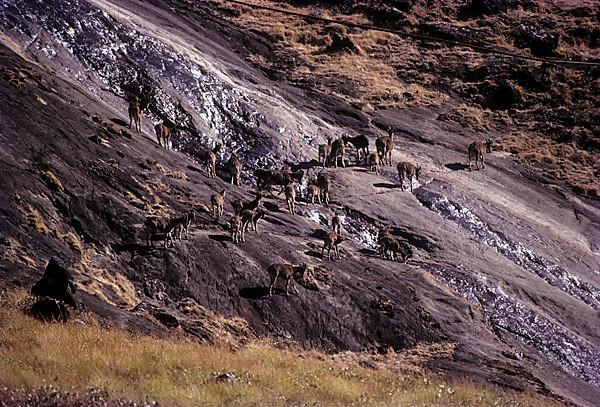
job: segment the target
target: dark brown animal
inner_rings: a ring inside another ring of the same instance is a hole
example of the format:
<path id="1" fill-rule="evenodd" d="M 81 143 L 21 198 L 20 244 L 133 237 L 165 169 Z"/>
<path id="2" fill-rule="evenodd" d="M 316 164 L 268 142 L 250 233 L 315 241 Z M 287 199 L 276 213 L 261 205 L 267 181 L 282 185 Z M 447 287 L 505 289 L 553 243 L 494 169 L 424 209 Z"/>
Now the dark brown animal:
<path id="1" fill-rule="evenodd" d="M 232 206 L 236 215 L 239 215 L 242 211 L 247 210 L 253 210 L 257 209 L 263 196 L 261 192 L 257 191 L 254 199 L 250 201 L 244 201 L 240 199 L 232 201 Z"/>
<path id="2" fill-rule="evenodd" d="M 355 147 L 356 151 L 356 164 L 358 165 L 360 161 L 360 153 L 362 150 L 364 160 L 367 160 L 369 153 L 369 141 L 367 137 L 363 135 L 360 135 L 352 137 L 345 135 L 341 137 L 346 145 L 349 143 Z"/>
<path id="3" fill-rule="evenodd" d="M 486 139 L 485 143 L 480 141 L 476 141 L 472 143 L 468 146 L 468 161 L 469 171 L 473 170 L 472 169 L 472 165 L 471 163 L 474 159 L 477 170 L 479 170 L 479 162 L 481 162 L 481 169 L 485 169 L 484 160 L 484 153 L 492 153 L 492 147 L 493 141 L 490 139 Z"/>
<path id="4" fill-rule="evenodd" d="M 382 257 L 391 259 L 393 261 L 397 260 L 397 254 L 399 254 L 405 264 L 409 258 L 412 257 L 413 253 L 412 250 L 406 243 L 399 240 L 391 234 L 385 233 L 379 238 L 378 242 L 380 246 L 379 252 Z"/>
<path id="5" fill-rule="evenodd" d="M 257 180 L 257 189 L 263 189 L 272 186 L 280 186 L 283 188 L 288 184 L 295 181 L 301 184 L 304 176 L 304 170 L 291 171 L 288 167 L 280 170 L 266 169 L 256 169 L 253 173 Z"/>
<path id="6" fill-rule="evenodd" d="M 252 230 L 257 233 L 257 222 L 265 216 L 265 212 L 262 210 L 244 210 L 241 212 L 242 224 L 243 233 L 247 232 L 249 226 L 252 225 Z"/>
<path id="7" fill-rule="evenodd" d="M 319 174 L 318 178 L 317 179 L 317 184 L 321 190 L 322 200 L 328 206 L 330 199 L 331 176 L 327 174 Z"/>

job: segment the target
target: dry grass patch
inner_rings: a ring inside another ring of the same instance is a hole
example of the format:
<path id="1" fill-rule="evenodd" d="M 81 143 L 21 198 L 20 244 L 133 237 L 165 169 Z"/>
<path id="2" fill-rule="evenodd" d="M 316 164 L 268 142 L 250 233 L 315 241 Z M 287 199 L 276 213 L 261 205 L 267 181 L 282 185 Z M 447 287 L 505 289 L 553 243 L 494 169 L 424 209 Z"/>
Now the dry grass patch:
<path id="1" fill-rule="evenodd" d="M 28 204 L 27 204 L 19 208 L 24 215 L 28 223 L 38 232 L 46 236 L 49 236 L 66 244 L 72 249 L 80 253 L 83 253 L 83 246 L 81 241 L 78 236 L 69 230 L 63 231 L 53 221 L 49 226 L 46 217 L 43 216 L 38 209 Z"/>
<path id="2" fill-rule="evenodd" d="M 391 370 L 363 368 L 351 360 L 340 360 L 317 352 L 294 349 L 278 349 L 268 341 L 252 342 L 241 350 L 233 351 L 227 347 L 212 346 L 183 340 L 167 340 L 132 334 L 116 328 L 107 329 L 89 321 L 83 323 L 45 324 L 26 316 L 15 307 L 18 297 L 0 299 L 0 326 L 0 380 L 4 386 L 34 388 L 51 384 L 65 391 L 84 391 L 92 387 L 105 389 L 110 397 L 123 397 L 131 399 L 153 399 L 165 404 L 174 404 L 184 406 L 233 404 L 238 405 L 420 405 L 459 406 L 482 405 L 550 406 L 550 401 L 534 395 L 503 392 L 497 389 L 461 382 L 448 384 L 438 378 L 425 376 L 407 376 Z M 232 383 L 223 383 L 214 379 L 223 372 L 231 372 L 237 379 Z"/>
<path id="3" fill-rule="evenodd" d="M 129 279 L 117 270 L 110 270 L 104 265 L 99 264 L 105 258 L 93 248 L 86 248 L 81 254 L 81 258 L 72 268 L 88 279 L 78 284 L 82 290 L 95 296 L 112 305 L 124 307 L 132 307 L 140 303 L 135 287 Z"/>
<path id="4" fill-rule="evenodd" d="M 57 191 L 61 193 L 64 193 L 64 187 L 62 183 L 54 173 L 50 171 L 41 171 L 40 175 L 44 183 L 52 190 Z"/>
<path id="5" fill-rule="evenodd" d="M 300 18 L 258 9 L 250 9 L 222 2 L 223 7 L 240 11 L 236 17 L 227 16 L 237 25 L 263 33 L 279 45 L 277 59 L 289 62 L 290 56 L 285 52 L 292 50 L 297 53 L 292 62 L 286 64 L 285 74 L 293 81 L 315 83 L 320 89 L 358 105 L 371 105 L 386 108 L 427 105 L 439 106 L 447 100 L 447 96 L 429 89 L 420 81 L 401 80 L 395 66 L 413 62 L 415 55 L 419 61 L 423 58 L 418 48 L 409 42 L 391 34 L 358 29 L 350 30 L 335 24 L 324 25 L 310 22 Z M 313 7 L 297 8 L 277 2 L 257 0 L 256 4 L 270 6 L 331 19 L 342 19 L 353 23 L 366 24 L 371 22 L 361 14 L 339 15 L 323 9 Z M 358 53 L 329 53 L 324 51 L 331 42 L 330 35 L 333 31 L 340 32 L 349 37 L 358 49 Z M 260 55 L 250 55 L 251 62 L 267 70 L 275 68 L 275 63 Z"/>
<path id="6" fill-rule="evenodd" d="M 181 180 L 187 181 L 188 179 L 187 174 L 180 170 L 174 171 L 163 165 L 159 163 L 156 163 L 156 166 L 160 173 L 165 175 L 171 178 Z"/>
<path id="7" fill-rule="evenodd" d="M 1 250 L 0 251 L 0 258 L 11 263 L 21 265 L 32 268 L 37 268 L 37 262 L 33 258 L 29 256 L 27 250 L 18 240 L 13 237 L 8 237 L 7 239 L 0 241 Z"/>
<path id="8" fill-rule="evenodd" d="M 579 148 L 572 143 L 559 143 L 540 135 L 532 134 L 512 133 L 501 139 L 498 144 L 498 148 L 509 153 L 519 162 L 525 165 L 534 166 L 541 169 L 542 174 L 552 179 L 565 183 L 573 188 L 578 192 L 596 198 L 600 197 L 600 155 Z"/>

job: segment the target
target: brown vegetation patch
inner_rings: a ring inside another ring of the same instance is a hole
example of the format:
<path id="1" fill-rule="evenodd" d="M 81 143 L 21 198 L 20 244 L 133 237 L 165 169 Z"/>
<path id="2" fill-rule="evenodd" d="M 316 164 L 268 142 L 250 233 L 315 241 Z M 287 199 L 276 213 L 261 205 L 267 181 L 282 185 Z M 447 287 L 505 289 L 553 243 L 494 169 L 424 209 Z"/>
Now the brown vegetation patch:
<path id="1" fill-rule="evenodd" d="M 552 180 L 565 183 L 581 194 L 593 198 L 600 198 L 600 153 L 589 152 L 578 148 L 572 143 L 560 143 L 539 135 L 516 133 L 503 137 L 498 144 L 498 149 L 509 152 L 517 161 L 525 165 L 532 166 L 540 169 L 542 174 Z"/>
<path id="2" fill-rule="evenodd" d="M 333 24 L 323 26 L 292 16 L 288 16 L 257 9 L 253 10 L 225 3 L 223 7 L 238 11 L 232 21 L 239 25 L 262 33 L 276 43 L 275 57 L 256 54 L 249 55 L 249 60 L 269 72 L 280 71 L 290 80 L 297 83 L 315 83 L 320 89 L 343 98 L 354 104 L 365 105 L 370 104 L 375 106 L 388 108 L 427 105 L 439 106 L 447 98 L 440 93 L 434 91 L 421 82 L 402 80 L 397 74 L 394 62 L 394 55 L 390 49 L 391 43 L 400 43 L 405 57 L 410 54 L 410 50 L 417 52 L 414 46 L 391 34 L 370 31 L 348 30 L 344 27 Z M 369 20 L 361 14 L 341 15 L 315 7 L 299 8 L 270 1 L 257 1 L 256 4 L 275 6 L 298 12 L 334 19 L 339 18 L 356 23 L 368 24 Z M 342 32 L 360 51 L 355 53 L 339 52 L 326 52 L 331 43 L 331 35 L 335 32 Z"/>
<path id="3" fill-rule="evenodd" d="M 62 183 L 54 173 L 48 170 L 49 171 L 41 171 L 40 175 L 43 181 L 51 190 L 56 191 L 62 193 L 64 193 L 64 187 Z"/>
<path id="4" fill-rule="evenodd" d="M 132 282 L 124 275 L 117 270 L 110 270 L 110 265 L 99 264 L 105 258 L 94 248 L 87 248 L 82 253 L 79 261 L 73 265 L 73 269 L 77 271 L 84 277 L 78 284 L 81 289 L 97 297 L 110 304 L 125 307 L 132 307 L 136 305 L 140 302 L 136 289 Z M 115 263 L 114 267 L 118 267 Z"/>
<path id="5" fill-rule="evenodd" d="M 0 324 L 4 329 L 0 330 L 0 377 L 4 378 L 4 386 L 32 391 L 42 386 L 52 385 L 55 392 L 84 392 L 91 388 L 100 390 L 104 399 L 126 398 L 136 400 L 142 395 L 166 405 L 194 406 L 199 405 L 365 405 L 515 405 L 544 406 L 555 405 L 554 401 L 532 394 L 519 394 L 465 382 L 448 382 L 419 368 L 415 370 L 408 366 L 412 357 L 402 357 L 382 355 L 377 356 L 378 367 L 359 361 L 366 356 L 347 353 L 329 356 L 314 350 L 276 346 L 270 341 L 252 341 L 238 349 L 174 339 L 167 340 L 132 334 L 120 329 L 103 327 L 92 319 L 83 317 L 61 324 L 46 324 L 29 317 L 18 310 L 17 303 L 24 295 L 0 294 Z M 438 349 L 416 350 L 418 363 L 438 351 L 446 357 L 445 344 Z M 226 372 L 228 381 L 215 380 Z"/>
<path id="6" fill-rule="evenodd" d="M 13 237 L 9 237 L 5 239 L 0 241 L 1 253 L 2 259 L 11 263 L 21 265 L 32 268 L 37 268 L 37 263 L 28 253 L 28 249 L 21 244 L 18 240 Z"/>

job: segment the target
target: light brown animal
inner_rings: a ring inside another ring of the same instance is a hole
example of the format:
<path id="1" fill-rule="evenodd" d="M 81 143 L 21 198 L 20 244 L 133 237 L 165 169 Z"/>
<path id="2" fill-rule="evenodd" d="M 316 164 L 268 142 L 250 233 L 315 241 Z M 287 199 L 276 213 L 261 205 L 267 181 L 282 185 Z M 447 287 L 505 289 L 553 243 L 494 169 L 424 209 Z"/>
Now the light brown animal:
<path id="1" fill-rule="evenodd" d="M 289 295 L 289 287 L 292 279 L 298 279 L 303 277 L 307 270 L 309 266 L 305 263 L 300 265 L 294 265 L 286 263 L 272 263 L 267 269 L 268 272 L 271 278 L 269 289 L 269 296 L 272 296 L 273 288 L 277 280 L 280 276 L 286 280 L 286 296 Z M 298 293 L 297 289 L 293 287 L 295 292 Z"/>
<path id="2" fill-rule="evenodd" d="M 249 226 L 252 225 L 252 230 L 257 233 L 257 222 L 265 216 L 265 212 L 262 210 L 243 210 L 241 213 L 243 233 L 247 232 Z"/>
<path id="3" fill-rule="evenodd" d="M 331 137 L 327 137 L 327 144 L 323 144 L 319 145 L 319 162 L 323 167 L 328 166 L 329 156 L 331 155 L 332 141 Z"/>
<path id="4" fill-rule="evenodd" d="M 400 185 L 404 192 L 404 180 L 408 179 L 410 186 L 410 191 L 413 192 L 413 178 L 415 178 L 418 182 L 421 169 L 421 166 L 417 167 L 411 163 L 405 162 L 401 162 L 397 164 L 397 169 L 399 177 Z"/>
<path id="5" fill-rule="evenodd" d="M 490 139 L 486 139 L 485 143 L 480 141 L 476 141 L 472 143 L 468 146 L 468 161 L 469 171 L 473 170 L 472 169 L 472 165 L 471 163 L 474 159 L 477 170 L 479 170 L 479 162 L 481 162 L 481 169 L 485 169 L 484 160 L 484 153 L 492 153 L 492 147 L 493 141 Z"/>
<path id="6" fill-rule="evenodd" d="M 312 184 L 310 184 L 307 188 L 307 201 L 310 201 L 313 205 L 315 202 L 315 198 L 317 201 L 317 203 L 321 204 L 321 190 L 319 186 Z"/>
<path id="7" fill-rule="evenodd" d="M 341 259 L 338 246 L 342 239 L 336 232 L 332 231 L 326 235 L 322 249 L 321 258 L 323 258 L 324 251 L 327 249 L 328 251 L 328 258 L 331 262 L 331 251 L 333 248 L 334 254 L 334 258 Z"/>
<path id="8" fill-rule="evenodd" d="M 339 236 L 341 235 L 342 227 L 342 223 L 341 219 L 338 215 L 334 215 L 331 222 L 333 232 L 337 233 L 338 237 Z"/>
<path id="9" fill-rule="evenodd" d="M 288 211 L 289 210 L 291 214 L 295 214 L 296 192 L 296 186 L 295 182 L 292 182 L 285 186 L 285 194 L 288 207 Z"/>
<path id="10" fill-rule="evenodd" d="M 130 130 L 132 126 L 132 122 L 134 123 L 135 129 L 138 134 L 141 130 L 141 119 L 142 111 L 140 103 L 136 101 L 129 102 L 128 111 L 130 121 L 128 126 Z"/>
<path id="11" fill-rule="evenodd" d="M 168 150 L 172 149 L 171 148 L 171 141 L 172 131 L 175 127 L 171 128 L 167 127 L 164 123 L 159 123 L 154 127 L 157 138 L 158 144 Z"/>
<path id="12" fill-rule="evenodd" d="M 224 210 L 224 205 L 226 193 L 228 191 L 224 190 L 220 193 L 214 193 L 211 195 L 212 213 L 214 217 L 219 218 L 223 216 Z"/>
<path id="13" fill-rule="evenodd" d="M 237 215 L 233 215 L 230 220 L 230 223 L 231 239 L 234 243 L 238 243 L 241 241 L 245 241 L 244 238 L 243 230 L 242 225 L 242 221 L 241 217 Z"/>
<path id="14" fill-rule="evenodd" d="M 208 177 L 212 178 L 216 177 L 216 170 L 217 156 L 215 152 L 211 150 L 207 151 L 206 161 L 205 161 L 207 169 Z"/>
<path id="15" fill-rule="evenodd" d="M 368 162 L 369 168 L 371 172 L 375 172 L 376 174 L 380 174 L 380 161 L 378 153 L 373 152 L 375 153 L 370 153 L 368 157 Z"/>
<path id="16" fill-rule="evenodd" d="M 226 164 L 226 169 L 230 174 L 231 179 L 230 181 L 232 185 L 240 186 L 240 177 L 242 169 L 242 164 L 240 160 L 234 152 L 229 159 Z"/>
<path id="17" fill-rule="evenodd" d="M 335 140 L 331 145 L 331 151 L 329 157 L 329 161 L 331 165 L 331 162 L 336 169 L 338 166 L 338 162 L 341 161 L 342 167 L 345 167 L 345 144 L 342 138 Z"/>
<path id="18" fill-rule="evenodd" d="M 382 137 L 378 137 L 376 141 L 376 147 L 377 151 L 380 156 L 380 160 L 383 165 L 392 165 L 392 152 L 394 148 L 394 129 L 390 126 L 388 129 L 388 136 Z"/>

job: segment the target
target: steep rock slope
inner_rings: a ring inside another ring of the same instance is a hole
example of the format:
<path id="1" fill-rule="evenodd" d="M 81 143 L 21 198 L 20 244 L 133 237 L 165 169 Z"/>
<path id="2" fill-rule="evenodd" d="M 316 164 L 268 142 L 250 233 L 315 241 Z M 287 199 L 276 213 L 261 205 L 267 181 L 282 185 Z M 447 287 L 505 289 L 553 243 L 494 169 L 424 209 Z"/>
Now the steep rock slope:
<path id="1" fill-rule="evenodd" d="M 492 153 L 483 172 L 460 171 L 466 145 L 481 134 L 455 123 L 436 120 L 440 108 L 378 109 L 368 114 L 336 96 L 267 78 L 230 49 L 259 48 L 265 53 L 273 46 L 268 39 L 197 10 L 183 19 L 161 2 L 61 1 L 19 1 L 2 6 L 1 92 L 2 114 L 1 242 L 3 255 L 0 271 L 4 283 L 28 286 L 39 276 L 47 258 L 57 254 L 72 266 L 85 305 L 123 326 L 167 334 L 164 315 L 177 318 L 181 331 L 209 340 L 266 334 L 311 343 L 330 351 L 403 349 L 421 342 L 458 342 L 454 359 L 438 361 L 435 367 L 519 389 L 530 388 L 587 406 L 600 396 L 600 334 L 597 323 L 600 304 L 598 245 L 600 210 L 596 202 L 576 196 L 561 186 L 539 184 L 535 174 L 510 160 L 504 153 Z M 399 190 L 395 168 L 387 166 L 379 177 L 358 167 L 327 169 L 333 178 L 332 203 L 328 208 L 299 203 L 299 216 L 289 216 L 280 197 L 268 196 L 263 204 L 267 214 L 256 235 L 248 234 L 248 242 L 235 245 L 229 240 L 226 220 L 214 221 L 207 210 L 212 192 L 227 189 L 229 199 L 251 197 L 255 182 L 247 170 L 243 188 L 230 186 L 224 179 L 209 179 L 197 156 L 202 148 L 220 143 L 222 159 L 237 151 L 248 167 L 294 163 L 310 168 L 325 137 L 365 131 L 373 138 L 390 124 L 400 131 L 392 160 L 420 162 L 424 174 L 413 194 Z M 167 250 L 146 248 L 142 225 L 147 214 L 176 215 L 191 208 L 199 213 L 190 238 Z M 265 297 L 268 264 L 279 260 L 314 265 L 321 280 L 298 288 L 298 295 Z M 380 259 L 376 254 L 377 229 L 386 225 L 412 245 L 416 256 L 405 265 Z M 320 238 L 334 212 L 343 215 L 346 240 L 342 245 L 343 260 L 330 262 L 319 259 Z M 126 97 L 151 95 L 141 135 L 126 129 Z M 181 126 L 174 151 L 166 151 L 155 144 L 151 122 L 161 119 Z"/>

